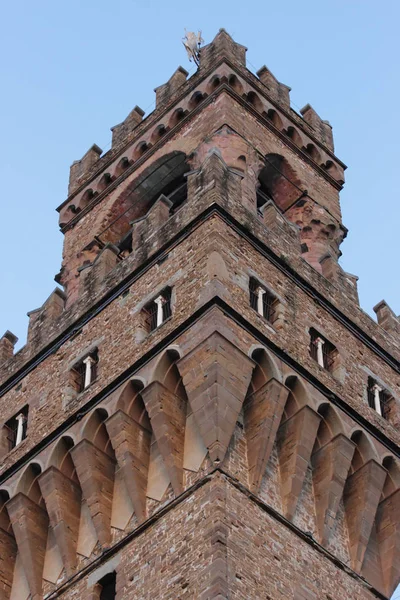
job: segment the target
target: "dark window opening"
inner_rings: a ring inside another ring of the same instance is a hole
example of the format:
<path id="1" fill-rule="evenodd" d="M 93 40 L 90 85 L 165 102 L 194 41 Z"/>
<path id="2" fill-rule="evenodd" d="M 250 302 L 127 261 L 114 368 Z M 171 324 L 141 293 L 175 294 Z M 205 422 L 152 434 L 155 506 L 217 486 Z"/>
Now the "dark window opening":
<path id="1" fill-rule="evenodd" d="M 116 596 L 116 573 L 114 572 L 107 575 L 98 582 L 102 589 L 101 588 L 100 600 L 115 600 Z"/>
<path id="2" fill-rule="evenodd" d="M 7 435 L 7 439 L 9 448 L 11 450 L 21 443 L 27 436 L 28 412 L 29 408 L 27 404 L 25 407 L 14 416 L 6 422 L 5 426 Z"/>
<path id="3" fill-rule="evenodd" d="M 75 365 L 71 371 L 71 383 L 78 393 L 82 392 L 96 381 L 98 373 L 98 350 L 96 349 Z"/>
<path id="4" fill-rule="evenodd" d="M 333 370 L 335 364 L 335 360 L 337 356 L 337 350 L 335 346 L 314 329 L 310 329 L 310 348 L 309 348 L 311 357 L 322 367 L 329 371 Z"/>
<path id="5" fill-rule="evenodd" d="M 279 303 L 276 297 L 262 286 L 255 278 L 250 278 L 249 286 L 250 300 L 250 306 L 268 321 L 273 324 L 277 317 L 277 308 Z"/>
<path id="6" fill-rule="evenodd" d="M 172 291 L 170 287 L 166 287 L 152 302 L 145 306 L 144 310 L 146 318 L 146 321 L 149 332 L 153 331 L 168 319 L 172 314 L 171 299 Z"/>

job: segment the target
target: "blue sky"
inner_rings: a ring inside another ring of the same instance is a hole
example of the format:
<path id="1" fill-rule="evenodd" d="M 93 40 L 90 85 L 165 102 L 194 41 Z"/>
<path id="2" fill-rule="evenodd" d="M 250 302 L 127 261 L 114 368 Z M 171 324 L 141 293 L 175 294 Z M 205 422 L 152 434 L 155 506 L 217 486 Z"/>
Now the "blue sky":
<path id="1" fill-rule="evenodd" d="M 0 266 L 1 282 L 0 307 L 0 335 L 8 328 L 20 337 L 20 345 L 26 339 L 27 321 L 26 312 L 40 306 L 55 287 L 53 279 L 61 264 L 62 237 L 58 230 L 56 208 L 65 198 L 70 162 L 81 157 L 94 142 L 107 151 L 111 138 L 110 127 L 120 122 L 136 104 L 151 113 L 154 101 L 154 88 L 167 80 L 179 64 L 193 71 L 181 43 L 184 29 L 201 30 L 208 43 L 222 26 L 248 49 L 248 68 L 256 70 L 265 63 L 281 81 L 291 86 L 293 107 L 298 110 L 309 101 L 321 116 L 333 124 L 337 155 L 349 166 L 346 185 L 341 197 L 344 223 L 349 229 L 349 236 L 342 246 L 344 269 L 359 276 L 361 307 L 372 315 L 372 306 L 383 298 L 400 314 L 399 229 L 400 211 L 398 173 L 400 122 L 398 117 L 399 83 L 398 73 L 400 4 L 395 0 L 338 0 L 327 2 L 322 0 L 269 2 L 256 0 L 250 3 L 229 1 L 175 2 L 119 0 L 71 0 L 60 2 L 49 0 L 3 2 L 0 42 L 1 70 L 0 120 L 2 140 L 0 149 L 1 205 Z"/>

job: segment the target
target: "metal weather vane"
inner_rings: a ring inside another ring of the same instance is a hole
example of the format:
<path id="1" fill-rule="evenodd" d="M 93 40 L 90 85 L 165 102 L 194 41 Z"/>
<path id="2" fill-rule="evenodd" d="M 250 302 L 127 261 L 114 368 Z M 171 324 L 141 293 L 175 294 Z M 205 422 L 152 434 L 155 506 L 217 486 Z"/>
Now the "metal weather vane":
<path id="1" fill-rule="evenodd" d="M 182 40 L 188 55 L 189 60 L 191 61 L 193 60 L 198 67 L 200 63 L 200 50 L 201 44 L 205 42 L 201 36 L 201 30 L 197 34 L 193 32 L 187 32 L 185 28 L 185 36 Z"/>

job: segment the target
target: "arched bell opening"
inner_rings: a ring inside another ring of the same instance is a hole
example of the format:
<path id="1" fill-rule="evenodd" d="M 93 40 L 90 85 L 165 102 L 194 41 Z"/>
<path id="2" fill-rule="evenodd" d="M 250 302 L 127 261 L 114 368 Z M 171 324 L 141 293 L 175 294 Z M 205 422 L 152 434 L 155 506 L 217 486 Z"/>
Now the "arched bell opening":
<path id="1" fill-rule="evenodd" d="M 98 234 L 103 243 L 109 242 L 119 247 L 124 244 L 132 229 L 132 222 L 144 216 L 163 193 L 169 198 L 173 205 L 181 203 L 187 198 L 185 190 L 186 180 L 182 176 L 191 169 L 185 153 L 175 151 L 159 158 L 143 171 L 140 176 L 133 180 L 114 202 L 101 226 Z"/>
<path id="2" fill-rule="evenodd" d="M 260 209 L 269 201 L 273 201 L 279 209 L 283 212 L 295 203 L 299 199 L 302 194 L 302 185 L 295 171 L 284 157 L 277 154 L 269 154 L 265 156 L 264 165 L 261 169 L 258 176 L 257 199 L 257 208 Z"/>

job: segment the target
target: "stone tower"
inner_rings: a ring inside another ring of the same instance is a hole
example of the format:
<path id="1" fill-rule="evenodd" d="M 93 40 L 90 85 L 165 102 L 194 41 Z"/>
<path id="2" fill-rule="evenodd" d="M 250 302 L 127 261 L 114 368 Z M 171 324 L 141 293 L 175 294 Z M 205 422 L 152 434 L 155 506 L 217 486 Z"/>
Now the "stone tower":
<path id="1" fill-rule="evenodd" d="M 156 109 L 147 116 L 136 106 L 124 121 L 112 128 L 112 148 L 105 155 L 95 144 L 71 168 L 68 198 L 58 209 L 65 239 L 62 268 L 56 279 L 61 285 L 30 317 L 27 345 L 14 355 L 15 336 L 7 331 L 0 341 L 1 410 L 0 553 L 0 597 L 5 600 L 49 599 L 82 600 L 254 600 L 369 600 L 389 598 L 400 579 L 400 321 L 384 301 L 375 306 L 378 324 L 359 308 L 356 278 L 339 267 L 340 245 L 346 231 L 341 219 L 339 192 L 344 182 L 342 162 L 335 156 L 331 126 L 308 104 L 299 114 L 290 107 L 289 90 L 264 66 L 255 75 L 246 69 L 245 49 L 221 29 L 213 41 L 201 49 L 199 69 L 192 77 L 180 66 L 168 81 L 156 89 Z"/>

